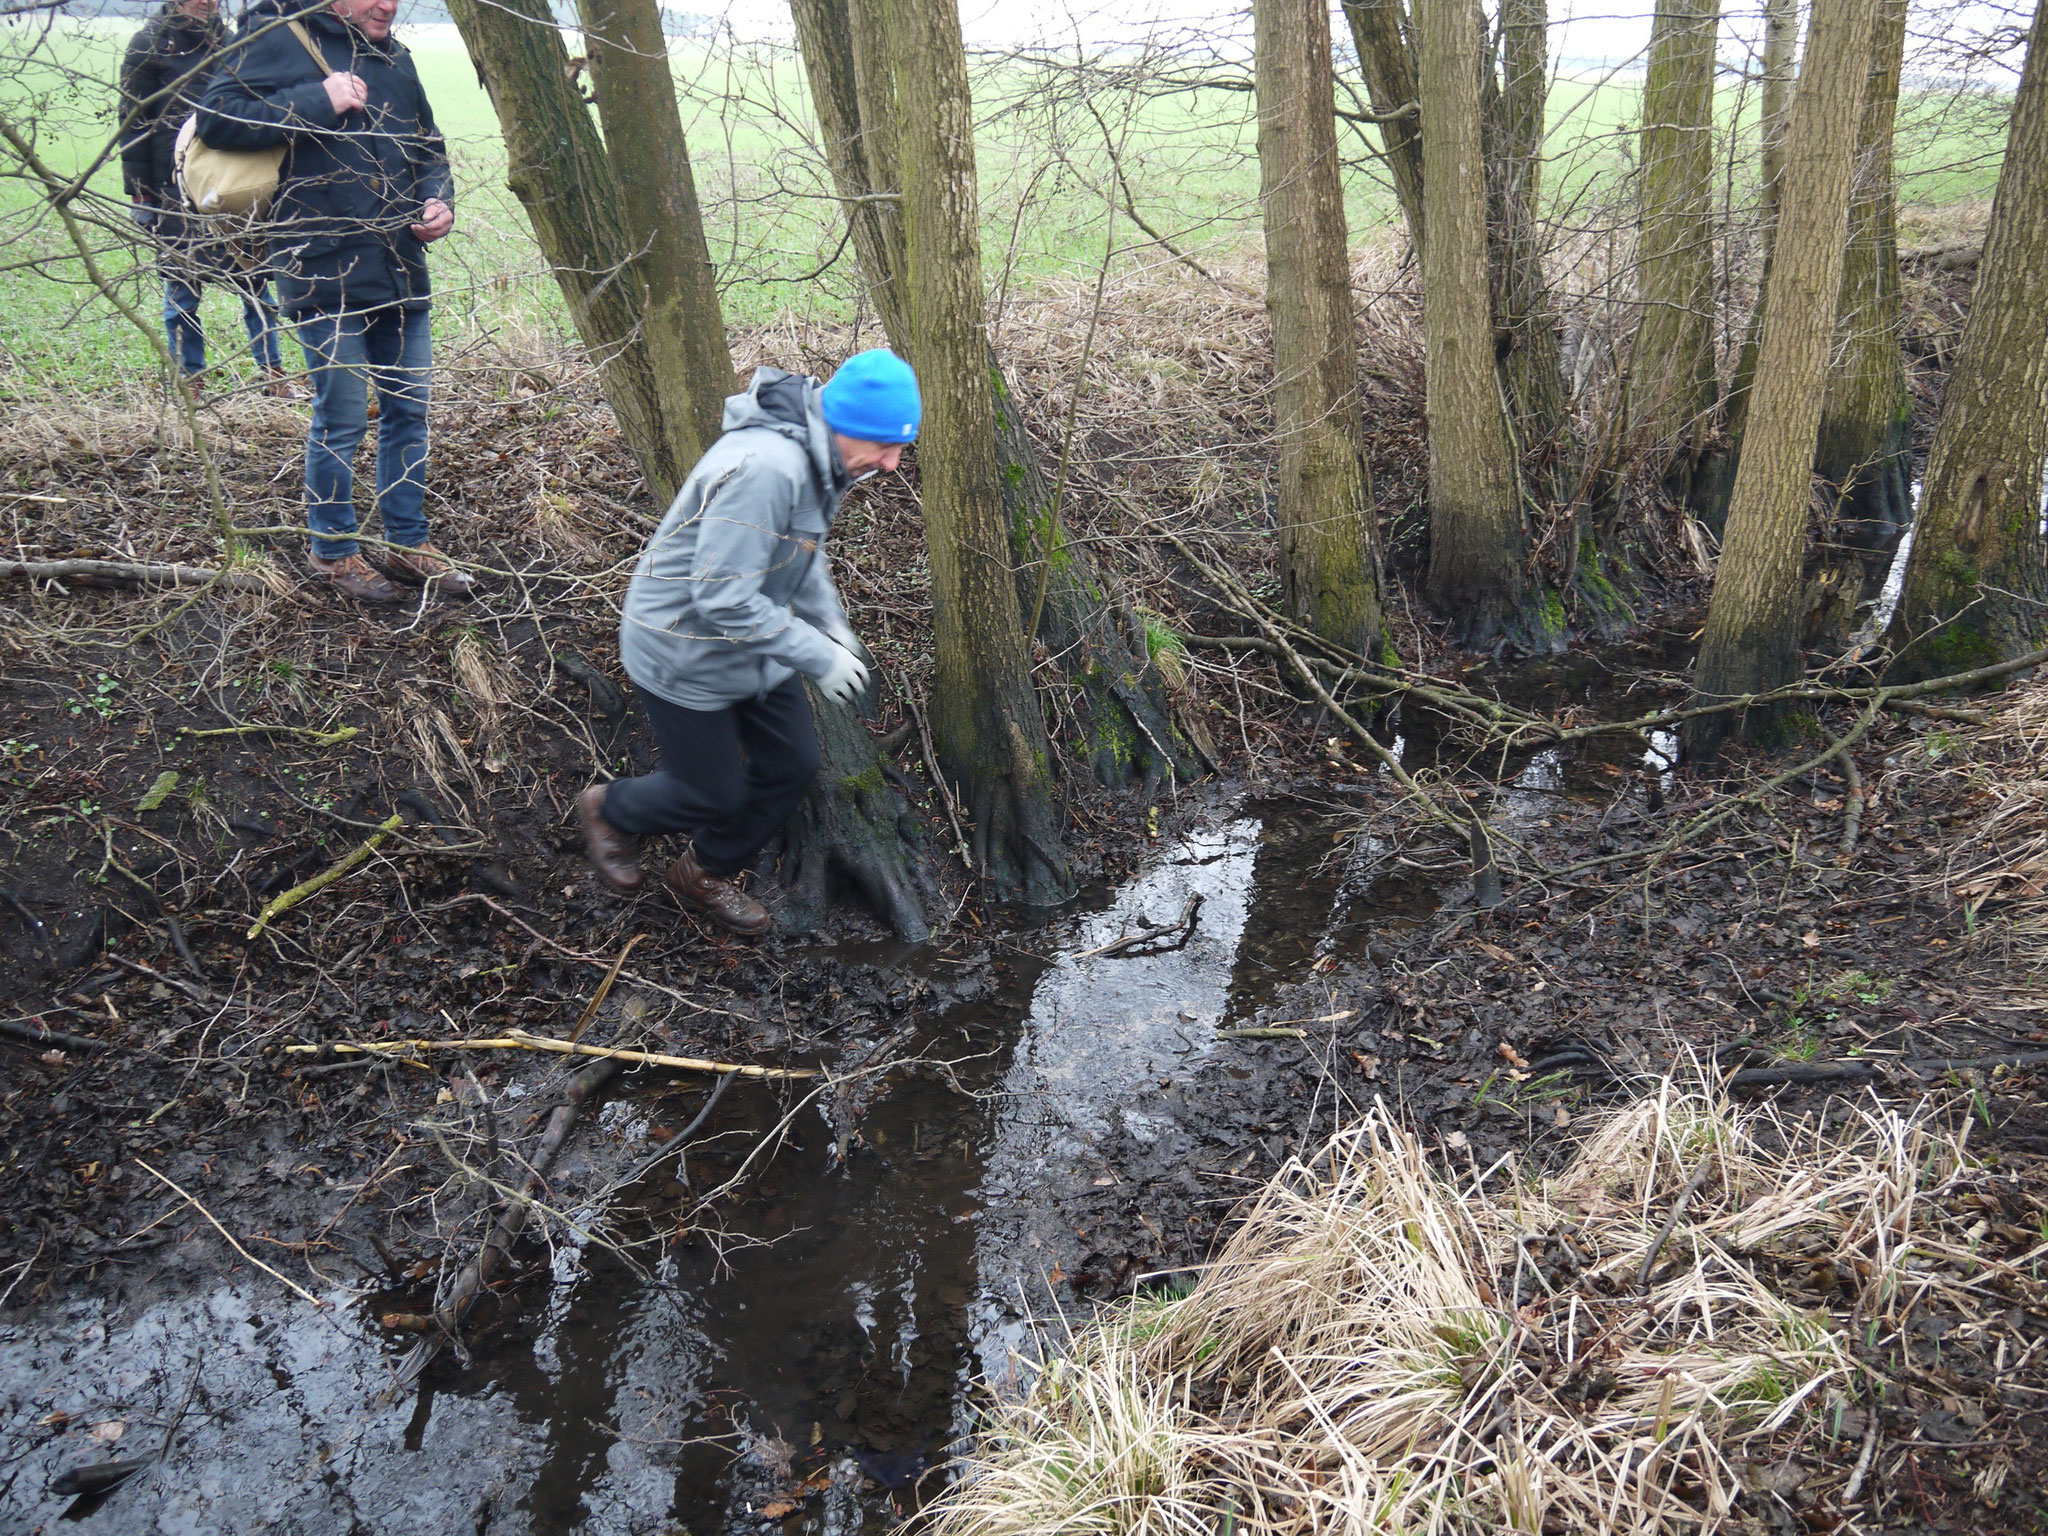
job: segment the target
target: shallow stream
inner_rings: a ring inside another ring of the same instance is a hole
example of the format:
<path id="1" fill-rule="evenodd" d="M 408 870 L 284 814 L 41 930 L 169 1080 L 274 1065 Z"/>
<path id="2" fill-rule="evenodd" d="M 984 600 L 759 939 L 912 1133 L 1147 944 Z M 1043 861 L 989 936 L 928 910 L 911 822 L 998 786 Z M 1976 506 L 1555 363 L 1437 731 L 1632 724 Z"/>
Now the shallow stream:
<path id="1" fill-rule="evenodd" d="M 716 1239 L 644 1245 L 641 1272 L 600 1242 L 560 1241 L 549 1288 L 528 1287 L 532 1309 L 451 1381 L 383 1404 L 397 1353 L 376 1325 L 377 1299 L 338 1291 L 321 1314 L 264 1277 L 119 1313 L 98 1299 L 51 1306 L 0 1327 L 0 1529 L 53 1523 L 66 1504 L 44 1491 L 59 1469 L 83 1460 L 150 1453 L 196 1374 L 199 1385 L 170 1456 L 68 1527 L 84 1532 L 488 1533 L 804 1532 L 824 1536 L 885 1529 L 966 1427 L 983 1382 L 1014 1391 L 1036 1351 L 1030 1321 L 1050 1306 L 1043 1232 L 1057 1188 L 1118 1178 L 1095 1150 L 1116 1139 L 1175 1157 L 1204 1110 L 1162 1091 L 1318 962 L 1353 965 L 1386 925 L 1422 921 L 1438 896 L 1342 819 L 1283 801 L 1220 806 L 1202 829 L 1162 841 L 1140 874 L 1009 948 L 1007 975 L 996 994 L 922 1018 L 912 1050 L 954 1066 L 897 1075 L 868 1097 L 851 1156 L 835 1156 L 841 1130 L 816 1105 L 796 1118 L 786 1146 L 747 1182 Z M 1540 822 L 1560 795 L 1610 797 L 1640 748 L 1606 761 L 1536 755 L 1494 805 L 1500 823 Z M 686 1151 L 696 1187 L 724 1176 L 781 1113 L 767 1091 L 738 1083 Z M 596 1130 L 642 1156 L 652 1126 L 680 1127 L 697 1115 L 703 1084 L 630 1091 L 602 1108 Z M 673 1219 L 683 1195 L 668 1170 L 635 1186 L 635 1212 L 575 1213 L 586 1232 L 601 1213 L 645 1232 Z M 842 954 L 914 978 L 942 979 L 953 958 L 940 949 L 897 947 Z M 1183 943 L 1095 954 L 1133 931 L 1176 920 L 1196 896 L 1200 915 Z M 1598 683 L 1565 666 L 1536 690 L 1554 700 Z"/>

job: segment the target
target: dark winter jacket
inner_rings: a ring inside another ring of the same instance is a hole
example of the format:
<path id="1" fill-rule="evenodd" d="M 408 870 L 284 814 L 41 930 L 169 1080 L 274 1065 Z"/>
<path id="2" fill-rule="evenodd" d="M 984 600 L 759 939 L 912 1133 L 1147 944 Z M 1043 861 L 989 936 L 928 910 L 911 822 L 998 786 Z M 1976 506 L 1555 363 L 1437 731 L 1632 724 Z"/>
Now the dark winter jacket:
<path id="1" fill-rule="evenodd" d="M 430 198 L 454 204 L 446 150 L 408 49 L 394 39 L 374 41 L 324 9 L 302 19 L 330 70 L 356 73 L 367 84 L 368 108 L 336 116 L 313 58 L 287 28 L 270 24 L 303 8 L 303 0 L 257 0 L 203 94 L 197 132 L 210 147 L 231 151 L 287 147 L 269 228 L 280 306 L 289 316 L 389 306 L 424 307 L 431 296 L 424 247 L 410 231 Z"/>
<path id="2" fill-rule="evenodd" d="M 172 204 L 177 200 L 174 183 L 174 144 L 181 124 L 196 108 L 207 78 L 202 64 L 227 41 L 227 28 L 216 18 L 201 22 L 176 10 L 175 0 L 170 0 L 132 37 L 119 75 L 123 119 L 136 112 L 121 149 L 124 189 L 128 197 Z M 176 93 L 156 98 L 176 84 Z"/>
<path id="3" fill-rule="evenodd" d="M 836 650 L 828 634 L 846 623 L 823 546 L 849 479 L 822 414 L 817 380 L 762 366 L 746 392 L 727 397 L 721 435 L 694 467 L 637 563 L 622 611 L 620 656 L 635 684 L 686 709 L 712 710 L 764 695 L 798 672 L 816 679 L 829 669 Z"/>

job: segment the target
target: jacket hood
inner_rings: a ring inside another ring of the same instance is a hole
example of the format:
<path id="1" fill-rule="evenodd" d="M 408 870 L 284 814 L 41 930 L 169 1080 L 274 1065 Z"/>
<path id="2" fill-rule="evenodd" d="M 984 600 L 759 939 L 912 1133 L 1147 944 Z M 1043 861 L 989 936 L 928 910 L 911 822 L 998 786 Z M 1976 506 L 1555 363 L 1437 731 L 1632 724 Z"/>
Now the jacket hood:
<path id="1" fill-rule="evenodd" d="M 351 26 L 325 7 L 308 12 L 305 0 L 255 0 L 244 13 L 242 25 L 245 31 L 278 19 L 298 18 L 315 37 L 331 37 L 351 40 L 358 48 L 399 53 L 405 51 L 395 36 L 376 41 Z"/>
<path id="2" fill-rule="evenodd" d="M 822 387 L 816 379 L 770 366 L 760 366 L 746 391 L 727 397 L 721 426 L 726 433 L 752 427 L 774 431 L 803 447 L 822 486 L 829 489 L 835 500 L 849 482 L 818 402 Z"/>

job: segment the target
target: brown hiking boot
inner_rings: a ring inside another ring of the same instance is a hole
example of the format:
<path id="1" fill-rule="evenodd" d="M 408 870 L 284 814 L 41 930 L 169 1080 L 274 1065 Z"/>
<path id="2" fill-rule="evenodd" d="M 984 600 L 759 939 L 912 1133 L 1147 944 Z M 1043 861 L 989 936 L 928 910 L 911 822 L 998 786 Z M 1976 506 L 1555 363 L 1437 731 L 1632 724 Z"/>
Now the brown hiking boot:
<path id="1" fill-rule="evenodd" d="M 386 550 L 384 558 L 385 569 L 393 578 L 415 585 L 434 585 L 453 596 L 469 596 L 479 585 L 473 576 L 455 567 L 429 543 L 414 547 Z"/>
<path id="2" fill-rule="evenodd" d="M 644 885 L 644 873 L 640 863 L 641 839 L 620 832 L 604 819 L 602 813 L 607 787 L 598 783 L 587 788 L 578 796 L 577 813 L 586 838 L 586 857 L 601 881 L 619 893 L 632 894 Z"/>
<path id="3" fill-rule="evenodd" d="M 374 603 L 393 603 L 403 600 L 404 593 L 367 562 L 360 553 L 338 559 L 325 559 L 309 552 L 308 565 L 316 575 L 325 578 L 341 595 Z"/>
<path id="4" fill-rule="evenodd" d="M 666 884 L 685 904 L 701 910 L 716 924 L 742 936 L 756 936 L 769 930 L 774 922 L 764 906 L 743 892 L 731 879 L 710 875 L 701 868 L 691 847 L 686 846 L 682 854 L 668 866 Z"/>

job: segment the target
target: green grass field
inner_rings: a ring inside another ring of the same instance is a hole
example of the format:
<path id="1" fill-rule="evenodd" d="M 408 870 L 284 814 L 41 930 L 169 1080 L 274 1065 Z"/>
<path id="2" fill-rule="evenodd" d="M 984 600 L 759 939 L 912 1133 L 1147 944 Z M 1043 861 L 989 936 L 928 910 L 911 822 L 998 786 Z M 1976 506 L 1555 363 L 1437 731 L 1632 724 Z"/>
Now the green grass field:
<path id="1" fill-rule="evenodd" d="M 1044 80 L 1009 67 L 983 71 L 976 80 L 985 265 L 991 288 L 1009 290 L 1053 280 L 1089 281 L 1102 254 L 1106 213 L 1100 192 L 1107 130 L 1146 223 L 1180 247 L 1213 256 L 1257 248 L 1258 180 L 1250 95 L 1214 89 L 1167 97 L 1098 96 L 1099 119 Z M 837 319 L 851 312 L 856 283 L 849 256 L 816 277 L 840 245 L 837 208 L 807 132 L 811 109 L 801 71 L 787 52 L 714 50 L 684 43 L 674 55 L 678 87 L 729 323 L 754 326 L 787 315 Z M 434 251 L 438 329 L 444 345 L 493 338 L 515 348 L 567 338 L 566 315 L 516 202 L 504 186 L 504 153 L 493 112 L 452 26 L 405 31 L 457 168 L 459 225 Z M 152 348 L 90 288 L 38 189 L 0 152 L 0 390 L 18 395 L 106 387 L 155 377 Z M 132 22 L 69 23 L 47 33 L 0 26 L 0 112 L 33 127 L 39 151 L 60 175 L 74 175 L 103 148 L 114 124 L 113 80 Z M 1630 80 L 1560 79 L 1553 91 L 1545 195 L 1564 242 L 1620 222 L 1640 93 Z M 1905 198 L 1938 203 L 1987 195 L 1996 178 L 2000 102 L 1919 95 L 1902 104 L 1900 160 Z M 156 278 L 121 217 L 118 164 L 109 159 L 78 206 L 93 221 L 100 262 L 151 324 L 161 303 Z M 1366 240 L 1396 216 L 1365 139 L 1346 129 L 1339 147 L 1350 164 L 1347 201 L 1354 239 Z M 1727 184 L 1739 210 L 1746 199 L 1754 136 L 1753 95 L 1723 94 Z M 215 292 L 204 309 L 216 362 L 245 362 L 236 302 Z M 1122 215 L 1120 245 L 1146 241 Z"/>

